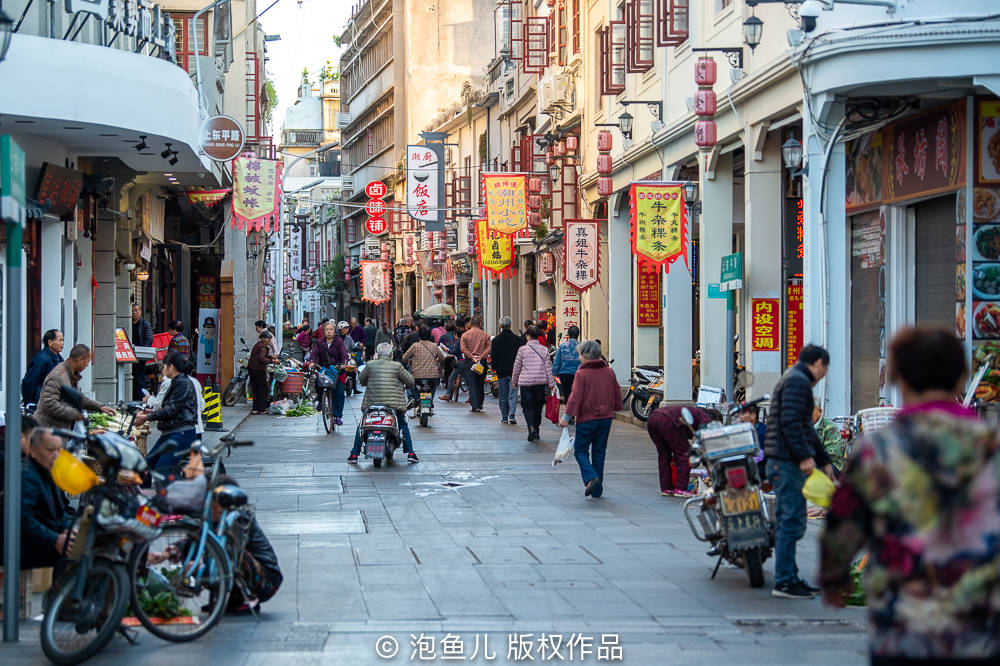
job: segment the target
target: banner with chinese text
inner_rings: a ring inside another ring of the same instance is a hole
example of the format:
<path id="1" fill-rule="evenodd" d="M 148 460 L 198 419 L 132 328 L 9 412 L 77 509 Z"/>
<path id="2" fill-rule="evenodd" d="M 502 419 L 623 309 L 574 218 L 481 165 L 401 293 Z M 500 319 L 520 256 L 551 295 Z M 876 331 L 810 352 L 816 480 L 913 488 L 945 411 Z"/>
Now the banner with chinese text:
<path id="1" fill-rule="evenodd" d="M 133 347 L 124 328 L 115 328 L 115 356 L 116 362 L 127 363 L 133 363 L 137 362 Z"/>
<path id="2" fill-rule="evenodd" d="M 526 199 L 527 179 L 524 174 L 483 174 L 483 199 L 485 203 L 487 220 L 491 231 L 507 235 L 514 235 L 527 227 L 527 214 Z"/>
<path id="3" fill-rule="evenodd" d="M 636 320 L 638 326 L 660 326 L 662 313 L 661 300 L 661 272 L 657 270 L 653 271 L 639 270 L 637 274 L 637 297 Z"/>
<path id="4" fill-rule="evenodd" d="M 241 157 L 233 160 L 233 217 L 231 225 L 240 229 L 255 230 L 277 231 L 279 222 L 281 178 L 282 164 L 273 160 L 264 160 L 251 157 Z M 274 223 L 273 230 L 271 226 L 272 215 Z"/>
<path id="5" fill-rule="evenodd" d="M 600 267 L 599 256 L 599 220 L 567 220 L 565 224 L 563 254 L 564 281 L 579 292 L 586 291 L 598 283 Z"/>
<path id="6" fill-rule="evenodd" d="M 631 236 L 633 253 L 638 257 L 640 266 L 646 269 L 657 269 L 661 266 L 669 272 L 669 265 L 683 255 L 686 261 L 686 250 L 688 239 L 686 212 L 683 200 L 683 188 L 681 184 L 656 183 L 634 183 L 630 190 L 631 212 Z"/>
<path id="7" fill-rule="evenodd" d="M 752 337 L 752 351 L 780 351 L 780 299 L 751 299 Z"/>
<path id="8" fill-rule="evenodd" d="M 427 231 L 444 231 L 444 212 L 442 208 L 442 194 L 440 184 L 444 180 L 443 172 L 442 145 L 438 143 L 430 143 L 426 146 L 409 144 L 406 148 L 406 205 L 409 216 L 413 219 L 424 223 Z"/>
<path id="9" fill-rule="evenodd" d="M 510 236 L 491 230 L 487 220 L 478 220 L 477 225 L 477 259 L 481 270 L 491 277 L 498 279 L 502 277 L 510 278 L 514 276 L 515 272 L 513 265 L 514 258 L 513 241 Z"/>
<path id="10" fill-rule="evenodd" d="M 213 190 L 196 190 L 186 192 L 187 200 L 192 204 L 200 203 L 210 207 L 224 199 L 231 191 L 230 189 L 217 189 Z"/>
<path id="11" fill-rule="evenodd" d="M 570 326 L 581 326 L 581 318 L 580 293 L 572 289 L 566 289 L 560 302 L 560 306 L 557 312 L 558 329 L 563 333 L 564 338 L 567 337 L 567 332 Z"/>
<path id="12" fill-rule="evenodd" d="M 787 288 L 787 313 L 786 336 L 787 341 L 786 352 L 786 366 L 790 367 L 797 362 L 799 352 L 804 344 L 803 338 L 804 334 L 803 311 L 803 296 L 801 283 L 788 283 Z"/>
<path id="13" fill-rule="evenodd" d="M 390 273 L 385 268 L 385 263 L 381 261 L 360 261 L 361 274 L 362 300 L 375 304 L 387 302 L 391 296 L 392 283 Z"/>

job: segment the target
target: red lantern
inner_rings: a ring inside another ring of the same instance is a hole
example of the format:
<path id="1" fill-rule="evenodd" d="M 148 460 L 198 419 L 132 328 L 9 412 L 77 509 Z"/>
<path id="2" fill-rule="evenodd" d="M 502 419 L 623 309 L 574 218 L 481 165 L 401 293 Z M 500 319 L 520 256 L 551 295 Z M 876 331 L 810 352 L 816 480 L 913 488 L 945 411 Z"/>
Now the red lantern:
<path id="1" fill-rule="evenodd" d="M 700 120 L 695 122 L 695 142 L 698 147 L 713 147 L 717 142 L 717 127 L 714 120 Z"/>
<path id="2" fill-rule="evenodd" d="M 612 138 L 612 133 L 607 130 L 601 130 L 598 132 L 597 143 L 597 147 L 599 151 L 606 152 L 611 151 L 613 143 Z"/>
<path id="3" fill-rule="evenodd" d="M 698 59 L 695 64 L 695 81 L 698 86 L 711 86 L 715 84 L 717 79 L 717 65 L 714 59 L 710 57 L 703 56 Z"/>
<path id="4" fill-rule="evenodd" d="M 542 272 L 547 274 L 551 274 L 555 272 L 555 261 L 554 256 L 551 252 L 543 253 L 541 259 Z"/>
<path id="5" fill-rule="evenodd" d="M 564 156 L 566 153 L 566 145 L 564 141 L 560 140 L 555 144 L 554 148 L 554 152 L 555 156 Z"/>
<path id="6" fill-rule="evenodd" d="M 528 208 L 531 210 L 539 210 L 541 206 L 541 195 L 530 195 L 528 198 Z"/>
<path id="7" fill-rule="evenodd" d="M 566 151 L 571 154 L 576 152 L 578 149 L 578 139 L 575 135 L 571 135 L 566 137 L 565 142 Z"/>
<path id="8" fill-rule="evenodd" d="M 699 88 L 694 97 L 694 113 L 699 116 L 707 117 L 714 116 L 717 110 L 717 98 L 715 92 L 710 88 Z"/>
<path id="9" fill-rule="evenodd" d="M 599 154 L 597 157 L 597 169 L 599 174 L 605 176 L 610 175 L 612 171 L 613 160 L 611 154 Z"/>
<path id="10" fill-rule="evenodd" d="M 550 166 L 555 163 L 555 159 L 551 156 L 551 152 L 550 154 L 546 156 L 546 167 Z"/>
<path id="11" fill-rule="evenodd" d="M 529 226 L 534 227 L 538 227 L 541 222 L 541 218 L 540 213 L 536 212 L 530 212 L 528 215 L 528 222 Z"/>
<path id="12" fill-rule="evenodd" d="M 542 183 L 541 178 L 537 177 L 532 177 L 528 179 L 528 191 L 531 193 L 541 193 Z"/>
<path id="13" fill-rule="evenodd" d="M 607 197 L 612 195 L 614 191 L 613 184 L 613 179 L 609 176 L 602 176 L 598 178 L 598 194 L 602 197 Z"/>

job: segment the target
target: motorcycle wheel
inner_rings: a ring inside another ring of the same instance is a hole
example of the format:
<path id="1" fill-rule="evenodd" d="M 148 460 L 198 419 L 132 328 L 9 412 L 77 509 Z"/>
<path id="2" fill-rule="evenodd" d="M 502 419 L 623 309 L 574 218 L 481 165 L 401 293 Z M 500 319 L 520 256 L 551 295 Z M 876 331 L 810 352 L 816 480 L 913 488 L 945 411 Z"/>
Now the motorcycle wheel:
<path id="1" fill-rule="evenodd" d="M 420 425 L 423 427 L 427 427 L 428 423 L 429 415 L 425 414 L 421 414 L 419 418 Z"/>
<path id="2" fill-rule="evenodd" d="M 234 406 L 244 391 L 243 383 L 234 378 L 227 386 L 223 393 L 221 400 L 224 406 Z"/>
<path id="3" fill-rule="evenodd" d="M 335 426 L 333 412 L 333 402 L 332 389 L 328 389 L 323 392 L 322 408 L 321 413 L 324 428 L 328 434 L 335 431 Z"/>
<path id="4" fill-rule="evenodd" d="M 109 642 L 118 628 L 127 608 L 129 583 L 124 567 L 99 560 L 92 562 L 85 583 L 82 597 L 78 602 L 71 599 L 77 581 L 78 569 L 73 569 L 57 581 L 51 593 L 51 602 L 45 613 L 41 626 L 40 641 L 45 656 L 54 664 L 76 664 L 93 656 Z"/>
<path id="5" fill-rule="evenodd" d="M 633 398 L 630 404 L 633 415 L 642 422 L 646 422 L 651 414 L 659 405 L 659 401 L 654 401 L 651 405 L 646 402 L 641 402 L 634 397 Z"/>
<path id="6" fill-rule="evenodd" d="M 747 550 L 743 553 L 744 566 L 748 582 L 750 587 L 757 588 L 762 587 L 765 582 L 765 576 L 763 570 L 763 556 L 760 547 Z"/>
<path id="7" fill-rule="evenodd" d="M 382 465 L 382 459 L 380 458 L 377 458 L 373 459 L 373 464 L 375 468 L 380 468 Z"/>
<path id="8" fill-rule="evenodd" d="M 494 399 L 499 399 L 499 387 L 497 381 L 491 383 L 490 393 Z"/>
<path id="9" fill-rule="evenodd" d="M 359 393 L 357 387 L 356 381 L 353 377 L 349 377 L 346 383 L 347 385 L 345 388 L 347 396 L 356 395 Z"/>

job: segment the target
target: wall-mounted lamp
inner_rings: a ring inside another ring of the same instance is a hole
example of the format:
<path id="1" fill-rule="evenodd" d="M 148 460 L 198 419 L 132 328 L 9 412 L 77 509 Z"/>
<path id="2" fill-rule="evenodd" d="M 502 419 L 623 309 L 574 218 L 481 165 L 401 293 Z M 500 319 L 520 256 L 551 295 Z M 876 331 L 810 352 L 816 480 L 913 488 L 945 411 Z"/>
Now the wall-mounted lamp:
<path id="1" fill-rule="evenodd" d="M 632 135 L 633 123 L 634 117 L 625 110 L 618 118 L 618 126 L 624 138 L 631 141 Z"/>
<path id="2" fill-rule="evenodd" d="M 137 270 L 135 276 L 138 281 L 147 281 L 149 278 L 149 271 L 143 268 Z"/>
<path id="3" fill-rule="evenodd" d="M 136 264 L 132 262 L 126 262 L 123 266 L 123 267 L 126 271 L 131 272 L 135 270 L 136 268 Z"/>
<path id="4" fill-rule="evenodd" d="M 683 194 L 685 204 L 688 210 L 692 212 L 695 219 L 701 210 L 701 203 L 699 197 L 699 184 L 695 181 L 687 181 L 683 186 Z"/>
<path id="5" fill-rule="evenodd" d="M 803 144 L 792 136 L 781 145 L 783 162 L 786 169 L 793 171 L 792 176 L 796 177 L 807 173 L 807 168 L 803 168 Z"/>

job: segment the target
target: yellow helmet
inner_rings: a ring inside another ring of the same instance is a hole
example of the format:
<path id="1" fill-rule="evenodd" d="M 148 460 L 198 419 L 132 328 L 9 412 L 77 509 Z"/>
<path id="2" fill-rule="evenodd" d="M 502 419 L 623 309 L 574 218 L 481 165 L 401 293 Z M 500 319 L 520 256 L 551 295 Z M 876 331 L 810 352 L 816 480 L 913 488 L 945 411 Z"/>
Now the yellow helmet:
<path id="1" fill-rule="evenodd" d="M 90 489 L 99 482 L 97 475 L 81 461 L 66 450 L 61 450 L 51 469 L 51 475 L 56 485 L 61 489 L 72 495 L 79 495 Z"/>
<path id="2" fill-rule="evenodd" d="M 806 499 L 819 506 L 825 508 L 829 508 L 835 491 L 835 485 L 826 474 L 815 468 L 806 480 L 803 487 L 802 492 Z"/>

